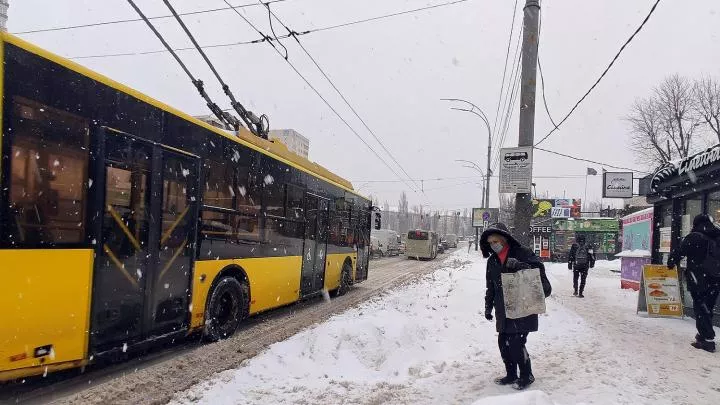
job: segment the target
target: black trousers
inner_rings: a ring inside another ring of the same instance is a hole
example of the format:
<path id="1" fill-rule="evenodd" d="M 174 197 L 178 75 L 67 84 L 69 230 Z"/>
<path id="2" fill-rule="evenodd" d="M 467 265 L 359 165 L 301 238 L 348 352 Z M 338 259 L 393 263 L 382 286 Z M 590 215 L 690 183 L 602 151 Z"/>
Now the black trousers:
<path id="1" fill-rule="evenodd" d="M 715 333 L 712 322 L 713 312 L 716 303 L 720 292 L 720 278 L 710 277 L 706 277 L 705 288 L 692 288 L 690 292 L 693 300 L 693 308 L 696 320 L 696 327 L 699 335 L 704 339 L 711 340 L 715 338 Z"/>
<path id="2" fill-rule="evenodd" d="M 527 333 L 517 334 L 511 334 L 499 333 L 498 338 L 498 344 L 501 356 L 506 368 L 507 375 L 513 377 L 518 377 L 518 368 L 520 378 L 527 378 L 532 375 L 531 362 L 530 357 L 525 346 L 527 339 Z"/>
<path id="3" fill-rule="evenodd" d="M 574 291 L 578 292 L 578 277 L 580 277 L 580 282 L 579 293 L 582 294 L 584 290 L 588 273 L 588 269 L 573 269 L 573 283 Z"/>

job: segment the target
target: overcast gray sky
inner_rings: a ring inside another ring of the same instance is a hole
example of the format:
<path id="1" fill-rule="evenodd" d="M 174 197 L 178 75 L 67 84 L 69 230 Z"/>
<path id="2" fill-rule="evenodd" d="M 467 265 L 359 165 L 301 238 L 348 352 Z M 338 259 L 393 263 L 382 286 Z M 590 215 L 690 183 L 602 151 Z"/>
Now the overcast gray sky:
<path id="1" fill-rule="evenodd" d="M 311 140 L 310 158 L 354 182 L 356 189 L 396 205 L 400 192 L 406 189 L 410 203 L 445 209 L 479 206 L 481 192 L 474 172 L 453 160 L 466 158 L 486 167 L 487 130 L 474 115 L 449 110 L 451 105 L 438 99 L 446 97 L 465 98 L 479 105 L 493 122 L 499 95 L 514 0 L 472 0 L 454 5 L 304 36 L 300 39 L 377 135 L 414 179 L 446 178 L 451 180 L 424 182 L 425 194 L 413 192 L 402 182 L 366 182 L 398 180 L 319 99 L 266 43 L 209 49 L 207 53 L 241 102 L 256 112 L 269 114 L 272 128 L 294 128 Z M 705 74 L 720 77 L 720 6 L 716 0 L 665 0 L 598 87 L 567 122 L 543 144 L 545 148 L 621 166 L 643 169 L 628 149 L 628 131 L 622 117 L 636 97 L 647 95 L 664 76 L 674 73 L 695 77 Z M 550 110 L 558 121 L 590 86 L 651 8 L 653 0 L 556 0 L 542 2 L 543 19 L 540 50 Z M 193 115 L 210 113 L 184 74 L 168 53 L 75 60 L 84 65 Z M 90 28 L 20 35 L 24 39 L 67 57 L 162 49 L 162 45 L 141 21 Z M 9 31 L 13 32 L 138 17 L 125 0 L 10 0 Z M 287 0 L 271 7 L 296 32 L 442 3 L 448 0 Z M 586 167 L 602 168 L 536 151 L 534 171 L 538 194 L 583 198 Z M 185 17 L 201 45 L 257 39 L 257 34 L 231 10 Z M 284 40 L 290 59 L 379 154 L 382 150 L 293 41 Z M 226 108 L 229 103 L 197 52 L 179 53 L 218 104 Z M 173 19 L 156 20 L 156 25 L 173 47 L 192 45 Z M 179 12 L 225 7 L 223 0 L 172 0 Z M 241 12 L 268 34 L 268 14 L 262 7 L 249 7 Z M 536 140 L 552 128 L 541 103 L 538 85 Z M 135 0 L 148 16 L 168 14 L 162 0 Z M 600 200 L 601 177 L 589 178 L 588 200 Z M 518 112 L 516 107 L 505 145 L 516 145 Z M 497 181 L 492 181 L 492 205 L 497 205 Z M 521 22 L 523 0 L 519 0 L 516 30 Z M 231 5 L 247 4 L 254 0 L 231 0 Z M 553 180 L 544 176 L 578 176 Z"/>

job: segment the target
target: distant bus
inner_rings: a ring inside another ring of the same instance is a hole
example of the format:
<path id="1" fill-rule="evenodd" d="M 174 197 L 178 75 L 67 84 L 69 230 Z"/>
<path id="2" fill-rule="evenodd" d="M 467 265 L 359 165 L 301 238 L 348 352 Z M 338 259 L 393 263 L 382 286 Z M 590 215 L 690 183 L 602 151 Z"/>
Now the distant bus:
<path id="1" fill-rule="evenodd" d="M 434 259 L 438 253 L 438 237 L 436 233 L 432 231 L 416 230 L 408 231 L 408 239 L 406 249 L 406 254 L 408 258 L 425 259 Z"/>

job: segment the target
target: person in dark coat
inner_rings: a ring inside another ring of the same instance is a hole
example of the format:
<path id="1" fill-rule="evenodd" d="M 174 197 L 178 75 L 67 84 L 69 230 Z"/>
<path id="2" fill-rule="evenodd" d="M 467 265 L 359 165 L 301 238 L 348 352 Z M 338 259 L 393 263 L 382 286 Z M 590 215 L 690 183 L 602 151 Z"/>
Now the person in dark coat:
<path id="1" fill-rule="evenodd" d="M 579 234 L 576 238 L 576 242 L 571 247 L 568 259 L 568 268 L 573 271 L 573 283 L 574 291 L 573 295 L 581 298 L 585 298 L 583 294 L 585 287 L 589 269 L 594 267 L 595 263 L 595 257 L 593 247 L 587 244 L 585 235 Z M 580 278 L 579 292 L 578 290 L 578 278 Z"/>
<path id="2" fill-rule="evenodd" d="M 507 227 L 502 222 L 491 226 L 483 232 L 480 241 L 480 246 L 483 256 L 487 258 L 485 308 L 485 317 L 489 320 L 493 320 L 492 312 L 494 307 L 499 350 L 506 369 L 506 376 L 494 380 L 497 384 L 504 385 L 514 384 L 515 389 L 523 389 L 534 382 L 530 358 L 525 347 L 528 333 L 538 331 L 538 315 L 533 315 L 516 319 L 506 318 L 501 273 L 513 273 L 522 269 L 539 268 L 545 298 L 551 294 L 551 286 L 546 276 L 544 265 L 532 250 L 522 246 L 509 232 Z"/>
<path id="3" fill-rule="evenodd" d="M 720 292 L 720 267 L 704 261 L 715 250 L 720 249 L 720 230 L 707 215 L 701 214 L 694 218 L 692 231 L 684 238 L 680 246 L 672 252 L 667 261 L 667 266 L 671 268 L 680 263 L 683 257 L 687 257 L 687 265 L 685 271 L 685 278 L 687 286 L 693 300 L 693 308 L 696 320 L 697 333 L 692 346 L 710 352 L 714 352 L 716 348 L 714 339 L 715 335 L 712 322 L 713 310 Z"/>

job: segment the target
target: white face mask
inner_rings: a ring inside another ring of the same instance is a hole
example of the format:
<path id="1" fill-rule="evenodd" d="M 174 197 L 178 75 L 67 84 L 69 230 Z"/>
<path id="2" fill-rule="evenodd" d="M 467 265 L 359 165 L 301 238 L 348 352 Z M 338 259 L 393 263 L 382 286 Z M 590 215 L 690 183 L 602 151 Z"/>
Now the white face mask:
<path id="1" fill-rule="evenodd" d="M 491 243 L 490 246 L 492 250 L 496 253 L 500 253 L 504 248 L 504 247 L 503 243 L 499 242 L 495 242 L 497 243 Z"/>

